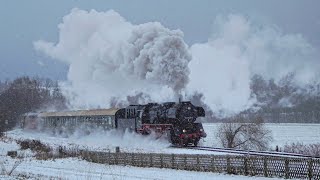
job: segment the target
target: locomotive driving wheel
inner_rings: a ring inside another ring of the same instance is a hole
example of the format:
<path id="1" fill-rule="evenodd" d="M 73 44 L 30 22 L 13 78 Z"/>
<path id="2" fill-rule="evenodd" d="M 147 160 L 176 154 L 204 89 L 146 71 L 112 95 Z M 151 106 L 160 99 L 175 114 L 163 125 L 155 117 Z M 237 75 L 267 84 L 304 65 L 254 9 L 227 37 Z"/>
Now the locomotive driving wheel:
<path id="1" fill-rule="evenodd" d="M 196 139 L 194 142 L 194 146 L 197 147 L 200 139 Z"/>

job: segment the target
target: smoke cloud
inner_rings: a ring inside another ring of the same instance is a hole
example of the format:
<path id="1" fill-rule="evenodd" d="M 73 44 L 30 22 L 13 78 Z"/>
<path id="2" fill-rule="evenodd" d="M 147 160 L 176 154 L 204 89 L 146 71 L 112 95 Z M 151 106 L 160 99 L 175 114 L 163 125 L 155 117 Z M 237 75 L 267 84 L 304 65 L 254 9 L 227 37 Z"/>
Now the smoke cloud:
<path id="1" fill-rule="evenodd" d="M 255 98 L 250 96 L 251 92 L 250 86 L 251 78 L 254 74 L 259 74 L 268 79 L 274 79 L 278 81 L 283 77 L 290 73 L 295 73 L 295 84 L 303 86 L 315 79 L 319 75 L 320 63 L 316 60 L 318 56 L 314 48 L 299 34 L 283 34 L 277 27 L 264 25 L 259 25 L 240 15 L 230 15 L 226 17 L 218 16 L 215 21 L 213 28 L 213 35 L 209 39 L 207 43 L 195 44 L 191 46 L 191 51 L 193 58 L 189 65 L 191 70 L 190 79 L 187 90 L 204 94 L 203 101 L 211 107 L 216 112 L 223 111 L 222 115 L 226 113 L 236 113 L 249 107 L 255 102 Z"/>
<path id="2" fill-rule="evenodd" d="M 63 18 L 63 22 L 59 26 L 59 40 L 57 44 L 51 42 L 39 41 L 33 43 L 36 49 L 55 59 L 59 59 L 69 65 L 68 79 L 71 86 L 66 87 L 67 93 L 82 96 L 73 100 L 73 105 L 83 105 L 87 106 L 91 104 L 106 106 L 112 96 L 122 98 L 128 95 L 133 96 L 142 92 L 150 95 L 153 100 L 162 101 L 165 99 L 174 99 L 179 92 L 186 87 L 189 80 L 189 72 L 188 64 L 191 59 L 187 44 L 183 40 L 183 33 L 178 30 L 170 30 L 156 22 L 134 25 L 128 22 L 115 11 L 99 12 L 92 10 L 89 12 L 77 9 L 73 9 L 70 13 Z"/>
<path id="3" fill-rule="evenodd" d="M 177 96 L 182 94 L 185 99 L 192 99 L 200 104 L 206 104 L 216 114 L 225 114 L 236 113 L 250 107 L 256 100 L 251 95 L 250 84 L 252 75 L 260 74 L 267 78 L 273 78 L 277 80 L 289 73 L 295 73 L 296 83 L 302 85 L 314 79 L 319 75 L 319 64 L 315 57 L 319 57 L 316 50 L 300 34 L 283 34 L 279 27 L 257 24 L 240 15 L 218 16 L 215 20 L 212 35 L 207 42 L 194 44 L 189 48 L 183 39 L 183 32 L 179 30 L 171 30 L 156 22 L 152 22 L 136 25 L 127 21 L 116 12 L 111 10 L 106 12 L 88 11 L 74 9 L 64 17 L 62 22 L 59 26 L 59 39 L 57 43 L 47 42 L 42 40 L 34 42 L 35 49 L 53 58 L 61 61 L 69 65 L 68 82 L 63 83 L 64 91 L 70 99 L 73 107 L 80 108 L 119 106 L 129 104 L 126 102 L 143 103 L 154 101 L 159 102 L 177 100 Z"/>

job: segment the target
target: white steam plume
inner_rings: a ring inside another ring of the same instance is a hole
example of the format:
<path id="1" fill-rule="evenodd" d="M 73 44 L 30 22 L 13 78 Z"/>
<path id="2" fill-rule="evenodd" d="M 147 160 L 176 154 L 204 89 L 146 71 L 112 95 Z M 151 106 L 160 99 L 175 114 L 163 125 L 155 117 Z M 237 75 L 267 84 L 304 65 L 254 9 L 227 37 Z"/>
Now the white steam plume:
<path id="1" fill-rule="evenodd" d="M 255 100 L 250 94 L 250 77 L 255 74 L 260 74 L 268 79 L 273 78 L 277 80 L 291 72 L 296 73 L 296 83 L 299 85 L 304 85 L 312 80 L 319 75 L 320 64 L 315 57 L 317 57 L 315 49 L 300 35 L 292 34 L 284 34 L 277 28 L 273 26 L 257 26 L 242 16 L 238 15 L 230 15 L 227 17 L 217 17 L 214 25 L 214 33 L 207 43 L 197 44 L 192 45 L 191 50 L 193 58 L 189 65 L 191 71 L 190 78 L 190 82 L 187 89 L 190 91 L 196 91 L 204 94 L 203 101 L 207 104 L 216 112 L 222 111 L 231 113 L 235 113 L 250 107 Z"/>
<path id="2" fill-rule="evenodd" d="M 260 74 L 268 79 L 273 78 L 277 80 L 291 72 L 295 73 L 296 83 L 303 85 L 319 75 L 320 64 L 315 57 L 319 57 L 316 50 L 300 34 L 284 34 L 275 26 L 257 25 L 241 15 L 230 15 L 226 17 L 218 16 L 214 25 L 213 34 L 206 43 L 193 44 L 189 49 L 183 39 L 183 33 L 178 30 L 170 30 L 155 22 L 136 25 L 130 23 L 114 11 L 101 12 L 73 9 L 70 14 L 66 15 L 59 27 L 59 41 L 55 43 L 40 41 L 33 43 L 36 49 L 55 59 L 59 59 L 69 65 L 68 81 L 65 86 L 65 91 L 74 98 L 71 102 L 75 107 L 106 106 L 112 103 L 113 105 L 122 104 L 132 99 L 137 103 L 145 103 L 149 101 L 158 101 L 176 100 L 176 94 L 183 94 L 187 97 L 198 97 L 216 113 L 236 113 L 249 107 L 255 102 L 255 98 L 251 97 L 250 82 L 251 75 Z"/>
<path id="3" fill-rule="evenodd" d="M 74 100 L 74 105 L 99 105 L 106 106 L 112 96 L 123 97 L 143 92 L 150 95 L 153 100 L 162 101 L 165 99 L 173 99 L 187 84 L 189 80 L 189 73 L 188 64 L 191 59 L 187 46 L 183 40 L 183 33 L 178 30 L 169 30 L 157 22 L 134 25 L 128 22 L 115 11 L 99 12 L 92 10 L 89 12 L 77 9 L 73 9 L 70 13 L 63 18 L 63 22 L 59 26 L 59 42 L 56 44 L 50 42 L 38 41 L 34 43 L 35 48 L 54 58 L 69 64 L 68 80 L 72 83 L 68 90 L 82 97 Z"/>

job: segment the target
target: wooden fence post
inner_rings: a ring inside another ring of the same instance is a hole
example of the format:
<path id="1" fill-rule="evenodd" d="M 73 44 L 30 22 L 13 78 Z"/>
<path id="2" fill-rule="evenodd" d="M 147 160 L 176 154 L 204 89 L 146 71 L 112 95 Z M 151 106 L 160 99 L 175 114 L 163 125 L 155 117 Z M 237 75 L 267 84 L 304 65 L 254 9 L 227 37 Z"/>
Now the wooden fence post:
<path id="1" fill-rule="evenodd" d="M 141 152 L 140 157 L 140 164 L 142 168 L 144 166 L 143 159 L 143 154 Z"/>
<path id="2" fill-rule="evenodd" d="M 110 149 L 108 153 L 107 163 L 110 164 L 111 164 L 111 154 Z M 105 161 L 105 163 L 106 163 L 106 162 Z"/>
<path id="3" fill-rule="evenodd" d="M 171 163 L 171 168 L 174 169 L 175 167 L 175 158 L 174 154 L 172 154 Z"/>
<path id="4" fill-rule="evenodd" d="M 153 167 L 153 157 L 152 153 L 148 154 L 151 156 L 149 156 L 150 162 L 150 167 Z"/>
<path id="5" fill-rule="evenodd" d="M 135 164 L 135 154 L 133 153 L 131 153 L 131 165 L 134 166 Z"/>
<path id="6" fill-rule="evenodd" d="M 163 168 L 163 156 L 164 155 L 160 154 L 160 167 Z"/>
<path id="7" fill-rule="evenodd" d="M 184 155 L 184 170 L 187 170 L 187 155 Z"/>
<path id="8" fill-rule="evenodd" d="M 289 177 L 289 159 L 287 158 L 285 158 L 285 178 L 288 179 Z"/>
<path id="9" fill-rule="evenodd" d="M 266 172 L 268 172 L 267 165 L 267 157 L 264 157 L 264 176 L 267 177 L 268 177 L 268 173 Z"/>
<path id="10" fill-rule="evenodd" d="M 248 156 L 244 156 L 244 175 L 247 176 L 249 174 L 248 169 Z"/>
<path id="11" fill-rule="evenodd" d="M 95 155 L 96 163 L 100 163 L 100 153 L 96 153 Z"/>
<path id="12" fill-rule="evenodd" d="M 127 153 L 122 153 L 123 163 L 124 166 L 128 165 L 127 164 Z"/>
<path id="13" fill-rule="evenodd" d="M 119 161 L 118 155 L 120 154 L 116 153 L 115 154 L 115 164 L 118 165 L 118 159 Z"/>
<path id="14" fill-rule="evenodd" d="M 308 179 L 311 180 L 313 177 L 313 168 L 312 170 L 313 166 L 313 161 L 311 157 L 310 160 L 308 162 Z"/>
<path id="15" fill-rule="evenodd" d="M 98 158 L 98 153 L 95 153 L 94 155 L 95 159 L 94 157 L 95 161 L 93 162 L 98 163 L 99 163 Z"/>
<path id="16" fill-rule="evenodd" d="M 197 161 L 197 170 L 200 171 L 200 164 L 199 155 L 198 153 L 196 157 Z"/>
<path id="17" fill-rule="evenodd" d="M 228 154 L 226 158 L 227 162 L 227 173 L 230 174 L 231 174 L 231 167 L 230 158 Z"/>
<path id="18" fill-rule="evenodd" d="M 215 172 L 215 167 L 214 165 L 215 161 L 214 163 L 215 159 L 214 161 L 214 155 L 212 155 L 211 160 L 211 168 L 210 168 L 212 172 Z"/>

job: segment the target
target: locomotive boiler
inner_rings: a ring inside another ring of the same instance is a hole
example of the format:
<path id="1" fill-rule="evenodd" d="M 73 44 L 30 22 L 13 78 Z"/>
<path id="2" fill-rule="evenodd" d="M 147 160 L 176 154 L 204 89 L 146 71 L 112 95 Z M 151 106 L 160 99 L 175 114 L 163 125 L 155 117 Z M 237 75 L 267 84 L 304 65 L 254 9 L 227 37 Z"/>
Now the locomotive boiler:
<path id="1" fill-rule="evenodd" d="M 139 133 L 144 134 L 149 134 L 154 131 L 156 134 L 161 135 L 166 134 L 171 142 L 175 144 L 185 145 L 192 144 L 196 146 L 201 138 L 206 137 L 206 135 L 200 122 L 196 122 L 197 118 L 205 116 L 205 112 L 202 107 L 194 106 L 190 101 L 175 103 L 177 102 L 166 102 L 161 104 L 155 103 L 151 103 L 144 105 L 131 105 L 126 108 L 120 109 L 116 114 L 117 128 L 122 129 L 129 127 Z"/>

